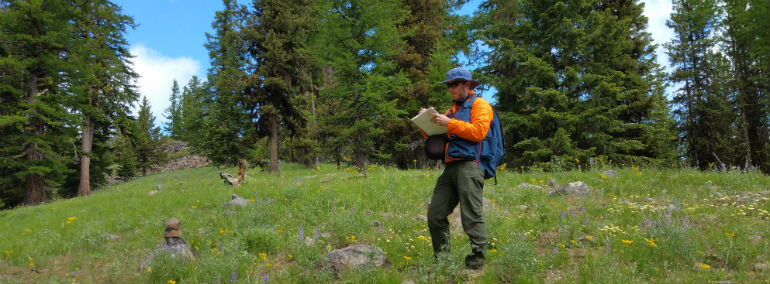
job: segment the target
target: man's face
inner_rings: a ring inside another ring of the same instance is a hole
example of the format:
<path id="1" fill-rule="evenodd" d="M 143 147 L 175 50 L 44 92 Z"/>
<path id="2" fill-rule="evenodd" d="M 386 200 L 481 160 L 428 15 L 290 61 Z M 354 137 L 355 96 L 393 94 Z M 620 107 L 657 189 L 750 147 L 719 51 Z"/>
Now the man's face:
<path id="1" fill-rule="evenodd" d="M 463 101 L 466 97 L 470 89 L 471 82 L 467 81 L 454 81 L 454 82 L 447 84 L 450 93 L 453 99 L 453 101 Z"/>

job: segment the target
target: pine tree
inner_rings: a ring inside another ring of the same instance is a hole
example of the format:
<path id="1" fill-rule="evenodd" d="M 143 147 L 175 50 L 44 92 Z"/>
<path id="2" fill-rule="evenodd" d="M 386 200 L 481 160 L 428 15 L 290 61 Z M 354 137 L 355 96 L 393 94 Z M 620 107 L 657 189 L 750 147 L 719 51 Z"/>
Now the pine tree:
<path id="1" fill-rule="evenodd" d="M 126 116 L 129 107 L 137 98 L 132 81 L 138 76 L 129 65 L 130 54 L 123 33 L 134 26 L 132 17 L 121 14 L 120 7 L 106 0 L 90 0 L 74 4 L 75 15 L 72 45 L 67 60 L 75 70 L 69 74 L 68 79 L 73 102 L 72 108 L 80 113 L 81 125 L 81 144 L 80 181 L 78 186 L 77 195 L 81 196 L 90 194 L 92 179 L 104 180 L 103 176 L 91 177 L 91 160 L 93 155 L 95 159 L 105 158 L 97 156 L 92 151 L 95 133 L 101 129 L 107 132 L 96 136 L 102 140 L 95 143 L 106 145 L 113 119 L 119 116 Z M 106 150 L 99 154 L 107 154 Z"/>
<path id="2" fill-rule="evenodd" d="M 209 119 L 210 114 L 213 103 L 213 98 L 208 89 L 207 83 L 200 80 L 197 76 L 193 76 L 190 80 L 187 85 L 183 87 L 181 99 L 180 110 L 181 122 L 179 126 L 179 139 L 188 143 L 194 148 L 200 148 L 204 137 L 204 124 L 205 120 Z"/>
<path id="3" fill-rule="evenodd" d="M 330 114 L 324 118 L 331 127 L 338 128 L 339 136 L 333 138 L 331 149 L 340 153 L 349 145 L 353 154 L 354 165 L 360 169 L 365 169 L 364 165 L 372 158 L 384 159 L 389 156 L 384 145 L 378 143 L 385 131 L 384 126 L 396 119 L 401 111 L 389 94 L 397 91 L 409 83 L 405 73 L 396 73 L 395 65 L 392 59 L 399 51 L 397 47 L 401 46 L 397 25 L 402 22 L 406 14 L 398 1 L 367 0 L 351 1 L 328 0 L 322 8 L 323 14 L 318 45 L 315 49 L 315 54 L 329 69 L 334 81 L 333 87 L 321 91 L 321 96 L 326 96 L 326 100 L 336 105 Z"/>
<path id="4" fill-rule="evenodd" d="M 136 167 L 141 169 L 143 176 L 147 175 L 148 171 L 157 165 L 165 161 L 166 157 L 165 146 L 160 132 L 160 128 L 154 125 L 155 118 L 150 109 L 150 104 L 146 97 L 143 97 L 140 106 L 137 119 L 137 132 L 134 137 L 137 141 L 134 141 L 136 158 Z"/>
<path id="5" fill-rule="evenodd" d="M 242 27 L 246 11 L 244 7 L 231 0 L 224 0 L 224 10 L 216 13 L 215 20 L 212 24 L 214 35 L 207 34 L 207 39 L 206 47 L 209 51 L 211 66 L 208 77 L 209 84 L 214 95 L 209 115 L 204 124 L 204 139 L 200 140 L 199 149 L 215 164 L 235 165 L 237 161 L 245 157 L 245 144 L 241 141 L 246 135 L 248 124 L 247 113 L 243 106 L 246 99 L 246 49 L 242 35 Z"/>
<path id="6" fill-rule="evenodd" d="M 725 31 L 723 39 L 726 52 L 732 60 L 733 79 L 737 94 L 736 102 L 738 106 L 737 110 L 740 116 L 741 135 L 745 141 L 742 163 L 745 167 L 758 166 L 764 173 L 770 173 L 770 79 L 768 79 L 770 58 L 770 25 L 766 19 L 766 14 L 770 9 L 770 2 L 766 1 L 736 0 L 726 0 L 725 5 L 725 17 L 722 24 Z"/>
<path id="7" fill-rule="evenodd" d="M 170 98 L 170 105 L 165 111 L 164 116 L 167 120 L 166 127 L 165 125 L 164 130 L 172 140 L 180 140 L 181 132 L 181 123 L 182 125 L 181 116 L 181 93 L 179 85 L 176 79 L 173 81 Z"/>
<path id="8" fill-rule="evenodd" d="M 506 159 L 519 167 L 556 162 L 569 167 L 588 163 L 596 158 L 621 163 L 661 163 L 673 158 L 672 135 L 667 127 L 666 103 L 662 91 L 659 70 L 654 61 L 654 52 L 649 34 L 645 32 L 646 20 L 641 14 L 642 6 L 635 1 L 604 2 L 587 0 L 565 1 L 537 1 L 523 0 L 519 2 L 503 1 L 484 1 L 478 22 L 483 27 L 479 33 L 492 50 L 487 56 L 489 64 L 481 70 L 484 75 L 497 90 L 497 110 L 501 112 L 507 144 Z"/>
<path id="9" fill-rule="evenodd" d="M 38 204 L 47 200 L 46 187 L 60 184 L 66 175 L 67 153 L 71 153 L 72 118 L 64 108 L 66 88 L 63 84 L 63 75 L 71 70 L 62 57 L 71 39 L 72 26 L 71 21 L 72 8 L 61 1 L 34 0 L 30 1 L 0 1 L 0 50 L 3 54 L 0 64 L 0 93 L 2 100 L 0 104 L 0 135 L 3 144 L 0 148 L 0 180 L 3 202 L 12 205 L 17 204 L 23 195 L 24 204 Z"/>
<path id="10" fill-rule="evenodd" d="M 734 157 L 724 157 L 728 154 L 720 150 L 732 145 L 726 137 L 730 137 L 734 135 L 731 125 L 736 122 L 731 116 L 730 108 L 724 106 L 728 90 L 718 90 L 716 82 L 718 78 L 714 66 L 719 64 L 714 60 L 722 56 L 713 52 L 716 46 L 714 34 L 718 24 L 719 10 L 715 0 L 679 0 L 674 2 L 674 11 L 666 25 L 674 29 L 675 36 L 672 42 L 666 44 L 671 62 L 675 69 L 671 76 L 670 80 L 681 85 L 676 92 L 673 101 L 677 107 L 673 113 L 679 118 L 679 123 L 685 148 L 685 155 L 690 165 L 703 169 L 718 162 L 717 157 L 732 159 Z"/>
<path id="11" fill-rule="evenodd" d="M 309 69 L 309 56 L 299 51 L 305 46 L 312 22 L 310 17 L 314 7 L 311 0 L 302 0 L 281 1 L 273 0 L 258 0 L 253 2 L 254 6 L 248 20 L 248 25 L 244 33 L 254 66 L 254 72 L 251 76 L 252 93 L 250 98 L 251 112 L 258 117 L 256 129 L 267 132 L 270 156 L 270 172 L 278 172 L 279 140 L 281 124 L 294 134 L 304 126 L 305 122 L 298 109 L 292 103 L 295 97 L 303 93 L 302 87 L 306 87 L 310 79 L 307 73 Z"/>
<path id="12" fill-rule="evenodd" d="M 410 118 L 418 112 L 420 108 L 431 106 L 440 107 L 448 101 L 445 87 L 436 88 L 437 82 L 445 80 L 445 73 L 450 67 L 450 57 L 444 35 L 445 25 L 448 19 L 448 4 L 442 0 L 408 0 L 402 2 L 404 9 L 408 11 L 408 15 L 398 26 L 398 31 L 401 35 L 400 50 L 394 57 L 397 72 L 402 72 L 408 76 L 410 83 L 400 90 L 388 94 L 388 99 L 395 99 L 398 106 L 403 111 L 396 120 L 389 124 L 384 126 L 385 133 L 382 137 L 386 152 L 390 154 L 390 160 L 400 168 L 404 169 L 411 165 L 416 165 L 413 161 L 419 159 L 424 163 L 425 158 L 421 147 L 413 147 L 417 145 L 422 146 L 423 138 L 410 122 Z M 432 73 L 440 73 L 439 78 L 431 77 Z"/>

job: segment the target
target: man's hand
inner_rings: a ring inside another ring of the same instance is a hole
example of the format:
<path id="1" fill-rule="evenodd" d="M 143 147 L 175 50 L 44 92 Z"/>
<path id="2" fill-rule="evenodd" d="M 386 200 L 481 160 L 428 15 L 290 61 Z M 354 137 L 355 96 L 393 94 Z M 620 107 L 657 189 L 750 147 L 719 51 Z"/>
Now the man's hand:
<path id="1" fill-rule="evenodd" d="M 434 123 L 440 126 L 448 126 L 448 124 L 450 120 L 450 118 L 445 115 L 436 113 L 433 113 L 434 117 L 432 120 Z"/>

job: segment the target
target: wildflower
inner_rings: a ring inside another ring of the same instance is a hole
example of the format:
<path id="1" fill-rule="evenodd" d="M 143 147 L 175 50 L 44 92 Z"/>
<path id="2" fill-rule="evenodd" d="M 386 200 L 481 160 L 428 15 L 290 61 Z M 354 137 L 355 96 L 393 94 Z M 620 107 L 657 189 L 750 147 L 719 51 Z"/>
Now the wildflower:
<path id="1" fill-rule="evenodd" d="M 67 220 L 67 224 L 70 224 L 77 219 L 77 218 L 73 216 L 74 217 L 69 217 Z"/>
<path id="2" fill-rule="evenodd" d="M 564 244 L 559 244 L 559 247 L 564 248 L 566 248 L 566 245 Z"/>
<path id="3" fill-rule="evenodd" d="M 210 249 L 211 253 L 216 255 L 220 254 L 220 253 L 217 247 L 214 247 Z"/>
<path id="4" fill-rule="evenodd" d="M 650 245 L 649 246 L 653 247 L 657 247 L 656 243 L 654 242 L 657 241 L 653 238 L 644 238 L 645 242 L 646 242 Z"/>
<path id="5" fill-rule="evenodd" d="M 408 261 L 412 259 L 412 258 L 408 256 L 404 256 L 404 259 Z"/>
<path id="6" fill-rule="evenodd" d="M 608 177 L 604 174 L 600 174 L 600 178 L 603 180 L 606 180 L 607 178 Z"/>
<path id="7" fill-rule="evenodd" d="M 287 254 L 287 256 L 289 259 L 293 259 L 293 255 L 291 254 Z"/>
<path id="8" fill-rule="evenodd" d="M 697 263 L 699 264 L 696 265 L 703 270 L 707 270 L 710 269 L 710 265 L 706 264 Z"/>
<path id="9" fill-rule="evenodd" d="M 264 261 L 268 260 L 267 259 L 267 257 L 266 253 L 259 253 L 259 258 L 263 260 Z"/>
<path id="10" fill-rule="evenodd" d="M 192 209 L 196 209 L 198 207 L 196 205 L 192 205 L 191 207 Z"/>
<path id="11" fill-rule="evenodd" d="M 13 250 L 4 250 L 4 254 L 7 256 L 11 254 L 13 254 Z"/>
<path id="12" fill-rule="evenodd" d="M 729 232 L 725 232 L 726 236 L 730 237 L 734 237 L 736 235 L 733 233 Z"/>
<path id="13" fill-rule="evenodd" d="M 423 241 L 427 241 L 427 238 L 425 236 L 419 235 L 417 239 Z"/>
<path id="14" fill-rule="evenodd" d="M 151 267 L 148 267 L 146 270 L 147 273 L 151 273 L 152 271 Z"/>
<path id="15" fill-rule="evenodd" d="M 577 241 L 573 239 L 572 241 L 571 239 L 571 243 L 574 245 L 577 245 Z"/>
<path id="16" fill-rule="evenodd" d="M 626 247 L 631 245 L 632 243 L 633 245 L 633 241 L 631 240 L 627 240 L 623 239 L 622 242 Z"/>
<path id="17" fill-rule="evenodd" d="M 221 234 L 225 234 L 223 233 L 225 232 L 223 228 L 220 227 L 218 231 L 220 235 Z"/>
<path id="18" fill-rule="evenodd" d="M 553 251 L 552 249 L 552 254 L 557 254 L 558 252 L 558 247 L 554 247 Z"/>
<path id="19" fill-rule="evenodd" d="M 176 281 L 172 280 L 168 280 L 167 283 L 170 284 L 176 284 Z"/>
<path id="20" fill-rule="evenodd" d="M 495 249 L 493 249 L 489 251 L 491 252 L 489 253 L 495 253 L 499 250 Z"/>
<path id="21" fill-rule="evenodd" d="M 590 241 L 591 239 L 592 241 L 593 236 L 589 235 L 586 235 L 585 238 Z"/>

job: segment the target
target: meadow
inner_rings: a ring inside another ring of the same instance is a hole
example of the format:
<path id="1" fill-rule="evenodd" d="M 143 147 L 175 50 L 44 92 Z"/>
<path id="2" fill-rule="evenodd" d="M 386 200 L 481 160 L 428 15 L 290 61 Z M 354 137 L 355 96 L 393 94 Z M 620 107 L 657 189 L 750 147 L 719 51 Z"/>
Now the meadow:
<path id="1" fill-rule="evenodd" d="M 403 283 L 411 280 L 415 283 L 661 283 L 770 283 L 769 177 L 757 173 L 706 171 L 687 169 L 646 169 L 637 167 L 616 169 L 618 176 L 607 176 L 599 169 L 550 173 L 537 171 L 521 172 L 507 170 L 501 173 L 496 186 L 488 179 L 485 186 L 485 214 L 491 242 L 487 254 L 487 265 L 480 271 L 465 270 L 463 258 L 470 250 L 461 227 L 452 225 L 452 254 L 434 260 L 425 218 L 434 184 L 441 170 L 401 170 L 380 166 L 368 167 L 365 175 L 350 168 L 338 169 L 333 165 L 321 165 L 314 169 L 283 163 L 280 176 L 250 169 L 242 187 L 226 186 L 217 174 L 222 171 L 235 174 L 236 169 L 199 168 L 152 175 L 113 185 L 86 197 L 54 201 L 46 204 L 0 211 L 0 283 Z M 325 260 L 330 251 L 353 244 L 367 244 L 379 247 L 388 255 L 389 263 L 381 267 L 367 267 L 335 274 Z M 182 221 L 182 234 L 195 252 L 195 260 L 159 257 L 146 268 L 139 266 L 146 255 L 163 241 L 164 218 L 176 217 Z M 553 177 L 559 185 L 581 180 L 592 188 L 586 196 L 548 196 L 548 181 Z M 224 207 L 234 193 L 250 200 L 249 207 Z"/>

